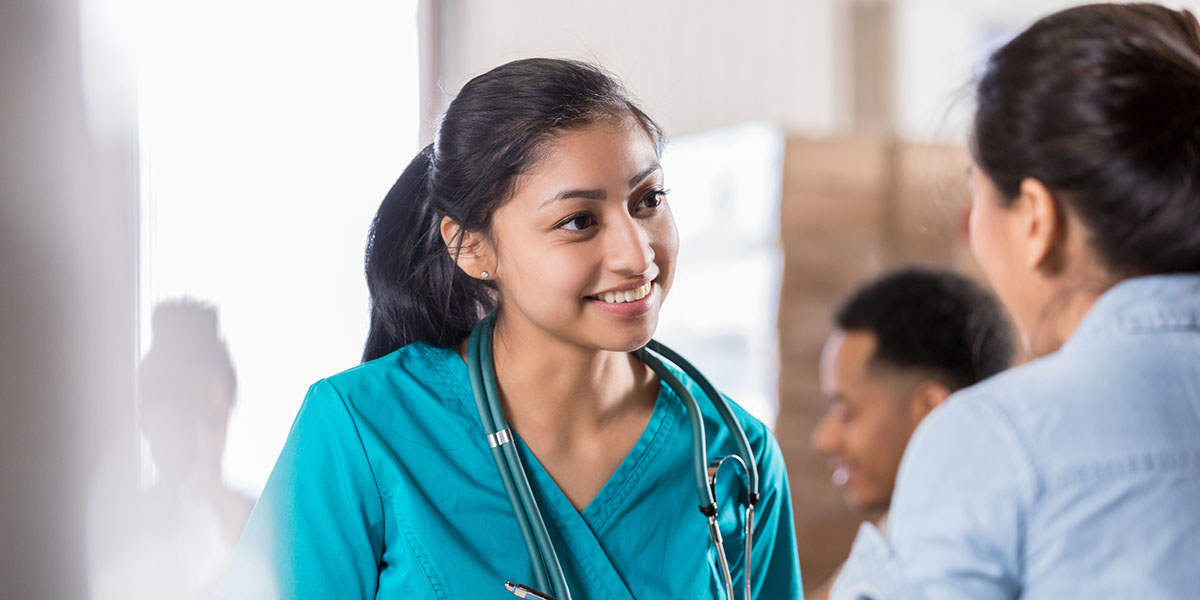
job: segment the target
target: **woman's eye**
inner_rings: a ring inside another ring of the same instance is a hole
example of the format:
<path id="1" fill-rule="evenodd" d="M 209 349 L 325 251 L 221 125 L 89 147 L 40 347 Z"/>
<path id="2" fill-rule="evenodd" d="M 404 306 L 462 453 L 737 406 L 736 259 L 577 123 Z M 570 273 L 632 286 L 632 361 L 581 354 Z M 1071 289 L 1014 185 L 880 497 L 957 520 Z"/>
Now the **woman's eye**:
<path id="1" fill-rule="evenodd" d="M 662 204 L 670 190 L 657 189 L 650 191 L 639 203 L 647 208 L 655 208 Z"/>
<path id="2" fill-rule="evenodd" d="M 571 231 L 581 231 L 595 224 L 594 218 L 589 214 L 579 214 L 569 217 L 560 223 L 559 228 Z"/>

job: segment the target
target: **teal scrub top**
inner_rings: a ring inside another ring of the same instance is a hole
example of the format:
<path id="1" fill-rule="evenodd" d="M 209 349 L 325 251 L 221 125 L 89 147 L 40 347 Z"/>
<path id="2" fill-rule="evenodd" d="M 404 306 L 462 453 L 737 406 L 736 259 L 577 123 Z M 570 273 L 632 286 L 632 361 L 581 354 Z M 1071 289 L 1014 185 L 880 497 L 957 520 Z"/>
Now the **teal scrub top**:
<path id="1" fill-rule="evenodd" d="M 223 588 L 227 598 L 377 598 L 502 599 L 515 597 L 503 587 L 508 580 L 536 587 L 530 560 L 479 421 L 465 363 L 454 350 L 415 343 L 312 385 L 236 550 Z M 648 426 L 600 492 L 581 512 L 575 509 L 519 437 L 516 443 L 575 599 L 725 598 L 723 586 L 694 483 L 691 429 L 682 400 L 662 383 Z M 756 508 L 752 577 L 754 598 L 786 599 L 803 597 L 788 482 L 779 446 L 768 428 L 731 402 L 757 456 L 762 497 Z M 744 487 L 736 468 L 725 467 L 718 489 L 722 527 L 738 598 L 743 587 Z M 693 381 L 676 371 L 699 401 L 707 427 L 709 459 L 735 453 L 734 445 L 716 410 Z"/>

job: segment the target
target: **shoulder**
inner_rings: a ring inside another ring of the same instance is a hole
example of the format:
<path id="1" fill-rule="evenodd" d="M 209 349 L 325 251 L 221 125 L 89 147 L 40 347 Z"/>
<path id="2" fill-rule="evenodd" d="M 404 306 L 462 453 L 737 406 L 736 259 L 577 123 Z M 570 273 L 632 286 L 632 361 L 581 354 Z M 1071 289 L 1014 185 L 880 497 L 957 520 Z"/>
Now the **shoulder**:
<path id="1" fill-rule="evenodd" d="M 977 500 L 988 503 L 995 499 L 1005 499 L 1008 507 L 1018 510 L 1032 505 L 1040 492 L 1042 479 L 1027 435 L 1013 419 L 1008 411 L 1011 406 L 1007 397 L 997 395 L 995 386 L 983 386 L 957 393 L 922 421 L 911 438 L 901 461 L 892 507 L 892 515 L 905 515 L 900 521 L 921 523 L 925 526 L 936 527 L 936 523 L 926 523 L 928 509 L 950 497 L 962 499 L 960 505 L 949 508 L 950 512 L 974 510 L 968 505 Z M 922 514 L 922 518 L 914 519 L 910 513 Z"/>
<path id="2" fill-rule="evenodd" d="M 1097 365 L 1083 355 L 1058 353 L 1032 361 L 996 375 L 978 384 L 955 393 L 928 420 L 928 429 L 947 437 L 985 435 L 1006 439 L 1006 444 L 1020 449 L 1021 454 L 1039 455 L 1054 449 L 1043 447 L 1054 442 L 1055 431 L 1077 417 L 1078 410 L 1087 411 L 1095 393 L 1089 391 L 1087 381 Z"/>
<path id="3" fill-rule="evenodd" d="M 472 398 L 465 364 L 453 349 L 441 348 L 414 342 L 378 359 L 364 363 L 318 381 L 311 386 L 305 404 L 324 406 L 316 410 L 329 410 L 341 404 L 343 412 L 348 412 L 356 426 L 386 432 L 383 437 L 395 437 L 424 444 L 436 444 L 430 424 L 437 422 L 441 428 L 456 425 L 470 427 L 474 417 Z"/>
<path id="4" fill-rule="evenodd" d="M 1027 377 L 1011 377 L 1012 373 L 1005 373 L 975 386 L 955 393 L 918 425 L 907 447 L 901 466 L 902 470 L 919 470 L 919 465 L 928 465 L 933 476 L 955 464 L 962 464 L 965 476 L 986 464 L 996 471 L 988 476 L 1019 476 L 1025 483 L 1033 484 L 1034 466 L 1028 432 L 1022 421 L 1028 406 L 1036 404 L 1023 383 Z"/>
<path id="5" fill-rule="evenodd" d="M 377 359 L 360 364 L 325 378 L 316 384 L 326 383 L 338 390 L 352 391 L 360 388 L 376 386 L 386 382 L 399 382 L 405 380 L 434 380 L 445 377 L 451 366 L 449 362 L 451 358 L 457 358 L 457 354 L 451 349 L 439 348 L 420 342 L 415 342 Z"/>
<path id="6" fill-rule="evenodd" d="M 700 382 L 686 373 L 676 365 L 664 361 L 665 367 L 676 377 L 698 402 L 705 421 L 705 425 L 710 428 L 715 427 L 724 428 L 724 422 L 716 406 L 715 402 L 723 400 L 730 409 L 735 418 L 744 430 L 751 445 L 756 448 L 762 443 L 773 438 L 769 427 L 742 407 L 738 402 L 721 391 L 715 382 L 710 382 L 721 398 L 709 398 Z M 672 396 L 678 395 L 671 391 Z M 667 387 L 664 381 L 663 386 Z"/>
<path id="7" fill-rule="evenodd" d="M 782 452 L 774 435 L 768 426 L 745 409 L 733 399 L 718 390 L 719 399 L 708 398 L 700 383 L 675 366 L 668 364 L 667 368 L 676 375 L 698 402 L 709 438 L 710 447 L 720 446 L 728 452 L 733 452 L 733 439 L 714 401 L 724 400 L 736 420 L 743 430 L 754 454 L 760 473 L 766 471 L 765 476 L 772 478 L 786 478 Z"/>
<path id="8" fill-rule="evenodd" d="M 405 346 L 385 356 L 366 362 L 325 378 L 313 384 L 310 389 L 310 394 L 337 395 L 350 405 L 363 409 L 380 402 L 390 402 L 398 397 L 445 396 L 450 389 L 454 395 L 459 391 L 461 375 L 456 372 L 454 361 L 462 362 L 453 349 L 440 348 L 417 342 Z"/>
<path id="9" fill-rule="evenodd" d="M 1196 423 L 1188 402 L 1186 389 L 1200 381 L 1196 350 L 1157 347 L 1162 341 L 1151 335 L 1107 335 L 1076 340 L 1057 352 L 998 375 L 952 396 L 945 405 L 947 415 L 931 421 L 961 421 L 974 414 L 977 428 L 1001 430 L 1026 452 L 1033 467 L 1042 477 L 1053 478 L 1086 465 L 1126 459 L 1132 453 L 1165 450 L 1188 444 L 1188 438 L 1194 439 L 1195 429 L 1185 432 L 1180 423 Z M 944 423 L 939 428 L 962 424 Z"/>
<path id="10" fill-rule="evenodd" d="M 935 454 L 944 456 L 943 461 L 963 460 L 970 461 L 974 452 L 990 448 L 1002 456 L 1019 457 L 1027 452 L 1018 427 L 1011 417 L 1012 403 L 1008 401 L 1011 397 L 1002 393 L 1003 388 L 971 388 L 953 395 L 921 422 L 914 433 L 905 454 L 906 461 L 913 455 Z"/>
<path id="11" fill-rule="evenodd" d="M 899 560 L 895 568 L 898 579 L 930 590 L 979 587 L 979 597 L 986 597 L 981 590 L 995 586 L 1007 589 L 1019 579 L 1020 551 L 1025 524 L 1039 493 L 1039 481 L 1026 448 L 994 398 L 977 390 L 953 397 L 923 420 L 907 445 L 900 467 L 890 508 L 887 552 L 867 552 L 856 547 L 853 555 L 875 556 L 866 562 Z"/>
<path id="12" fill-rule="evenodd" d="M 750 444 L 760 456 L 759 462 L 764 463 L 764 456 L 775 462 L 782 464 L 781 450 L 773 432 L 770 427 L 743 408 L 736 400 L 723 395 L 735 417 L 743 428 Z"/>

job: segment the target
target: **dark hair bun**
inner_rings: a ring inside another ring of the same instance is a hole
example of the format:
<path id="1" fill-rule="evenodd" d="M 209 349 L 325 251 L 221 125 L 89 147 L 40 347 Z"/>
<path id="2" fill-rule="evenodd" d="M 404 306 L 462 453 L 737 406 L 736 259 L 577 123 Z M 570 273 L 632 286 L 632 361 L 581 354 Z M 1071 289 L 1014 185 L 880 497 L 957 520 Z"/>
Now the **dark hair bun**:
<path id="1" fill-rule="evenodd" d="M 1089 230 L 1095 250 L 1110 269 L 1121 275 L 1200 271 L 1200 26 L 1192 13 L 1149 4 L 1100 4 L 1071 8 L 1043 18 L 994 53 L 978 85 L 978 105 L 971 148 L 978 165 L 1010 199 L 1017 195 L 1022 179 L 1034 178 L 1044 183 Z"/>

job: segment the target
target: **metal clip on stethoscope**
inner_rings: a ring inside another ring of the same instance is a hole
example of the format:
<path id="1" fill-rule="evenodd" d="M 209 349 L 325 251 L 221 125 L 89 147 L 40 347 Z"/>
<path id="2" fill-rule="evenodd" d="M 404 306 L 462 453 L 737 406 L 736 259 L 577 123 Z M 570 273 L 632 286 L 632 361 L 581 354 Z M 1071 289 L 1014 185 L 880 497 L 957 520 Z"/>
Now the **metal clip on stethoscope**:
<path id="1" fill-rule="evenodd" d="M 692 426 L 695 481 L 700 499 L 700 511 L 707 518 L 710 540 L 716 549 L 727 600 L 733 600 L 733 583 L 718 522 L 718 507 L 715 497 L 715 480 L 722 464 L 732 457 L 742 468 L 747 487 L 745 530 L 744 600 L 751 599 L 751 556 L 754 522 L 754 508 L 759 498 L 759 485 L 755 457 L 744 432 L 725 399 L 698 370 L 681 356 L 652 339 L 644 348 L 634 351 L 634 355 L 644 362 L 684 401 Z M 505 490 L 511 502 L 533 566 L 537 589 L 510 582 L 505 587 L 517 596 L 537 600 L 571 600 L 571 594 L 561 565 L 526 474 L 500 403 L 492 355 L 492 342 L 495 320 L 494 311 L 474 327 L 468 339 L 467 361 L 472 388 L 481 421 Z M 706 434 L 699 405 L 694 397 L 656 354 L 675 364 L 697 383 L 716 408 L 735 442 L 738 453 L 707 462 Z"/>

